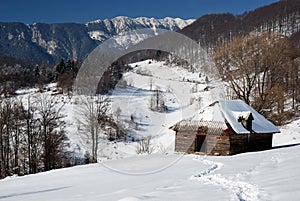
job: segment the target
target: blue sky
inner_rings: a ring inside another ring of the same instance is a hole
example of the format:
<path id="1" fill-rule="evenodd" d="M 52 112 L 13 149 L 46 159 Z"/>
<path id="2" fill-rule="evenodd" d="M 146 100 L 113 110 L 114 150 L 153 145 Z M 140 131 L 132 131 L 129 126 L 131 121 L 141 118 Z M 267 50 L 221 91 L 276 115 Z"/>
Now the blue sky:
<path id="1" fill-rule="evenodd" d="M 241 14 L 259 7 L 273 3 L 279 0 L 104 0 L 106 1 L 100 0 L 0 0 L 0 21 L 5 22 L 22 22 L 30 24 L 36 22 L 54 23 L 71 22 L 83 23 L 94 20 L 99 19 L 114 18 L 112 17 L 123 15 L 131 17 L 137 17 L 142 16 L 160 18 L 168 16 L 173 17 L 179 17 L 184 19 L 197 18 L 205 14 L 214 13 L 225 13 L 229 12 L 235 14 Z"/>

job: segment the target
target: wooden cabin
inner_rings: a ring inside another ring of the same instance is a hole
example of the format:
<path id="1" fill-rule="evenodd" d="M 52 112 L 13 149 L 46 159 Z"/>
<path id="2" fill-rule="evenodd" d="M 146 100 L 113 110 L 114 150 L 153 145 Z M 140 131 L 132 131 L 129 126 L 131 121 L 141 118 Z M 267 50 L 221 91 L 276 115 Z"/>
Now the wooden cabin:
<path id="1" fill-rule="evenodd" d="M 218 111 L 220 114 L 213 114 L 212 117 L 220 116 L 221 118 L 207 120 L 204 119 L 200 120 L 184 120 L 169 128 L 176 131 L 175 146 L 175 152 L 191 153 L 200 152 L 210 155 L 230 155 L 245 152 L 266 150 L 272 148 L 272 142 L 273 134 L 280 132 L 278 128 L 251 107 L 241 100 L 221 100 L 212 105 L 211 107 L 216 107 L 214 111 Z"/>

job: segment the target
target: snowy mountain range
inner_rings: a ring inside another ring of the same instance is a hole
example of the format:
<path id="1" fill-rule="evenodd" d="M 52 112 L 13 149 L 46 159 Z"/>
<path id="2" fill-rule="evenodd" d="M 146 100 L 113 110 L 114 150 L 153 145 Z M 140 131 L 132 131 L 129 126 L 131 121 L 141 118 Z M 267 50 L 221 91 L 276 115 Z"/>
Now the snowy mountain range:
<path id="1" fill-rule="evenodd" d="M 147 28 L 154 29 L 180 30 L 179 32 L 193 39 L 205 47 L 211 48 L 216 46 L 225 40 L 240 35 L 246 35 L 252 32 L 259 33 L 269 31 L 274 32 L 278 32 L 288 37 L 292 43 L 299 51 L 300 25 L 300 13 L 299 15 L 300 4 L 300 0 L 286 0 L 276 2 L 272 4 L 247 12 L 241 15 L 234 15 L 229 13 L 223 14 L 210 14 L 204 15 L 196 20 L 185 20 L 178 18 L 173 18 L 167 17 L 163 19 L 148 18 L 146 17 L 130 18 L 125 16 L 119 16 L 112 19 L 97 20 L 85 23 L 85 24 L 67 23 L 54 24 L 36 23 L 28 25 L 21 23 L 12 23 L 0 22 L 0 55 L 10 56 L 21 60 L 38 62 L 47 61 L 51 63 L 59 61 L 61 58 L 70 59 L 82 59 L 96 47 L 105 40 L 112 37 L 131 30 Z M 116 41 L 118 45 L 130 45 L 132 41 L 143 40 L 134 35 L 120 39 L 123 41 Z"/>
<path id="2" fill-rule="evenodd" d="M 0 36 L 1 40 L 0 45 L 0 55 L 4 55 L 13 57 L 24 60 L 37 61 L 44 61 L 57 62 L 60 58 L 71 59 L 82 59 L 92 50 L 105 40 L 124 32 L 137 29 L 148 28 L 155 28 L 171 30 L 178 30 L 192 23 L 195 20 L 185 20 L 178 18 L 172 19 L 174 18 L 167 17 L 163 19 L 159 19 L 142 17 L 136 18 L 131 18 L 123 16 L 119 16 L 112 19 L 98 20 L 86 23 L 87 24 L 66 23 L 54 24 L 36 23 L 32 24 L 14 23 L 10 23 L 0 22 Z"/>
<path id="3" fill-rule="evenodd" d="M 119 16 L 112 19 L 98 20 L 92 21 L 85 24 L 88 28 L 89 32 L 88 32 L 91 38 L 102 42 L 107 39 L 124 32 L 136 29 L 149 28 L 154 28 L 165 29 L 175 31 L 183 28 L 195 21 L 192 19 L 188 20 L 184 20 L 179 18 L 173 18 L 167 17 L 163 19 L 148 18 L 146 17 L 131 18 L 124 16 Z"/>

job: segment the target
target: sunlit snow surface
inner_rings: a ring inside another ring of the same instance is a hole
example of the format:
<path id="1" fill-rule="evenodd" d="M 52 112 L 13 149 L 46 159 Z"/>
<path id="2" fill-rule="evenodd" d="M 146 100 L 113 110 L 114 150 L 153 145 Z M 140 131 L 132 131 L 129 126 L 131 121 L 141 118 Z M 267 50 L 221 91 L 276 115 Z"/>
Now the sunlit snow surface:
<path id="1" fill-rule="evenodd" d="M 230 124 L 235 132 L 237 133 L 244 134 L 248 134 L 250 133 L 241 123 L 237 121 L 239 117 L 245 113 L 250 113 L 253 115 L 252 128 L 255 133 L 278 133 L 280 132 L 278 128 L 272 123 L 266 119 L 260 114 L 251 107 L 241 100 L 221 100 L 220 103 L 221 109 L 226 119 Z"/>
<path id="2" fill-rule="evenodd" d="M 123 169 L 130 172 L 136 172 L 143 171 L 151 166 L 155 166 L 178 157 L 175 155 L 161 155 L 139 156 L 107 162 L 103 164 L 97 164 L 80 166 L 21 177 L 6 178 L 0 182 L 0 186 L 1 190 L 0 195 L 0 200 L 29 200 L 33 201 L 38 200 L 50 201 L 59 200 L 88 200 L 92 201 L 105 200 L 109 201 L 114 200 L 199 200 L 200 197 L 205 200 L 298 200 L 300 194 L 299 189 L 300 169 L 300 160 L 299 156 L 300 146 L 277 149 L 263 152 L 249 153 L 226 157 L 210 157 L 190 155 L 183 156 L 181 159 L 167 168 L 152 174 L 132 174 L 124 173 L 107 168 L 106 165 Z"/>

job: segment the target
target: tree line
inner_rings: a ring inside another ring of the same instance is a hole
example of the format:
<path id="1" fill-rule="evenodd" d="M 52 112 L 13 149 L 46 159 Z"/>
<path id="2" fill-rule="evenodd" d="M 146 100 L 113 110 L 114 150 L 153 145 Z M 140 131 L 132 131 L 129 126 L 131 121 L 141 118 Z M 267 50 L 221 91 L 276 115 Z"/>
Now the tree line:
<path id="1" fill-rule="evenodd" d="M 20 88 L 29 87 L 38 87 L 42 91 L 45 84 L 53 82 L 57 82 L 59 88 L 62 93 L 70 93 L 72 89 L 73 82 L 77 74 L 81 64 L 81 61 L 73 61 L 69 59 L 65 62 L 63 58 L 57 65 L 50 64 L 46 61 L 39 64 L 30 63 L 14 59 L 15 58 L 0 56 L 0 96 L 8 97 L 15 95 L 16 90 Z"/>
<path id="2" fill-rule="evenodd" d="M 213 58 L 216 66 L 222 78 L 228 85 L 230 89 L 229 95 L 233 98 L 238 98 L 253 106 L 257 111 L 263 114 L 275 123 L 280 125 L 293 116 L 300 101 L 300 88 L 299 70 L 300 65 L 299 58 L 299 54 L 287 38 L 276 32 L 269 32 L 262 34 L 250 34 L 244 37 L 240 36 L 233 38 L 222 43 L 216 50 Z M 290 100 L 292 110 L 287 110 L 285 106 Z"/>
<path id="3" fill-rule="evenodd" d="M 62 105 L 57 104 L 57 97 L 43 94 L 39 94 L 32 96 L 28 96 L 26 101 L 13 98 L 0 99 L 0 178 L 13 175 L 13 174 L 22 175 L 35 173 L 72 165 L 72 162 L 68 160 L 68 154 L 65 150 L 67 139 L 63 127 L 64 123 L 61 112 Z"/>
<path id="4" fill-rule="evenodd" d="M 81 62 L 69 61 L 65 62 L 63 58 L 57 65 L 52 65 L 47 62 L 36 64 L 25 62 L 9 57 L 1 57 L 0 62 L 0 160 L 0 179 L 14 174 L 21 175 L 30 174 L 62 167 L 74 165 L 82 162 L 81 159 L 71 159 L 71 153 L 64 148 L 68 145 L 68 140 L 64 130 L 64 122 L 60 111 L 62 107 L 61 103 L 56 96 L 52 96 L 43 94 L 45 84 L 56 82 L 61 93 L 70 92 Z M 17 89 L 37 86 L 40 93 L 26 96 L 28 100 L 21 100 L 16 94 Z"/>
<path id="5" fill-rule="evenodd" d="M 82 125 L 82 132 L 78 133 L 81 140 L 86 151 L 84 157 L 80 155 L 74 157 L 75 152 L 68 151 L 69 144 L 65 129 L 65 123 L 61 111 L 64 105 L 57 94 L 53 94 L 45 93 L 45 85 L 51 82 L 57 82 L 57 92 L 63 94 L 72 94 L 72 87 L 81 63 L 62 59 L 56 66 L 49 66 L 47 62 L 28 68 L 28 81 L 27 85 L 17 85 L 20 79 L 25 82 L 22 77 L 16 78 L 23 73 L 24 66 L 14 64 L 4 65 L 0 73 L 5 79 L 0 81 L 0 88 L 9 81 L 12 87 L 10 91 L 7 90 L 0 94 L 0 179 L 14 174 L 21 175 L 32 174 L 53 169 L 71 166 L 84 163 L 97 162 L 101 142 L 113 141 L 124 137 L 125 133 L 118 123 L 114 121 L 111 113 L 110 100 L 104 96 L 88 97 L 84 97 L 82 100 L 81 114 L 82 118 L 78 120 L 78 126 Z M 16 90 L 23 86 L 26 87 L 37 87 L 38 93 L 30 94 L 23 96 L 16 96 Z M 13 70 L 18 65 L 20 69 Z M 5 68 L 11 68 L 5 73 Z"/>

